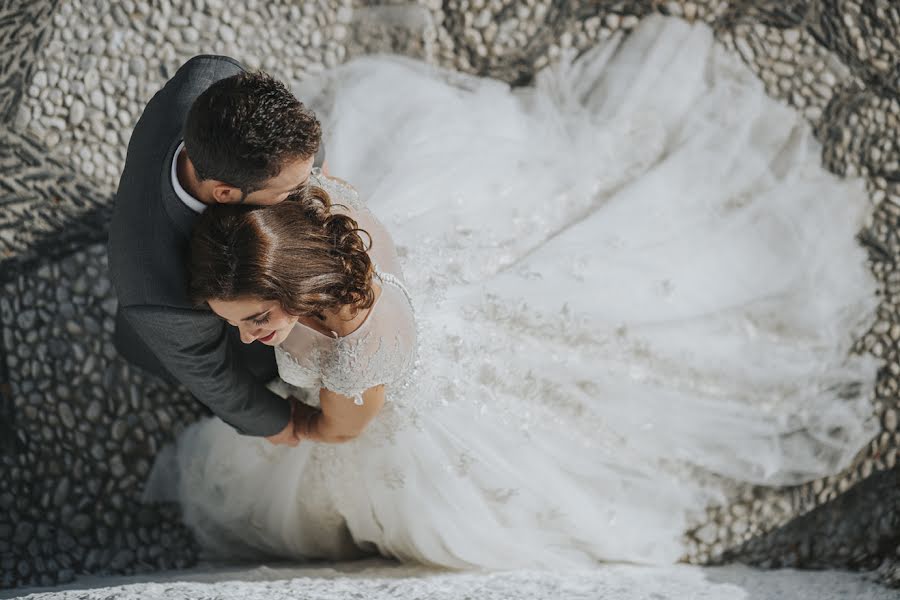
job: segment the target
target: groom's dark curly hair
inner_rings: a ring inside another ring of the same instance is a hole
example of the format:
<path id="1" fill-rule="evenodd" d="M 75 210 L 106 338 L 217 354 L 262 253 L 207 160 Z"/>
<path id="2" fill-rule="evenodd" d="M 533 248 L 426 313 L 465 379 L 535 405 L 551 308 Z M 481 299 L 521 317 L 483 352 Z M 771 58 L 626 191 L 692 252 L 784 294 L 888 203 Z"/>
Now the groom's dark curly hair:
<path id="1" fill-rule="evenodd" d="M 264 72 L 245 72 L 220 80 L 213 84 L 196 99 L 187 116 L 184 128 L 184 141 L 187 154 L 201 180 L 214 179 L 238 188 L 247 194 L 265 187 L 266 181 L 276 176 L 287 163 L 316 155 L 321 142 L 321 127 L 313 112 L 307 108 L 279 81 Z"/>

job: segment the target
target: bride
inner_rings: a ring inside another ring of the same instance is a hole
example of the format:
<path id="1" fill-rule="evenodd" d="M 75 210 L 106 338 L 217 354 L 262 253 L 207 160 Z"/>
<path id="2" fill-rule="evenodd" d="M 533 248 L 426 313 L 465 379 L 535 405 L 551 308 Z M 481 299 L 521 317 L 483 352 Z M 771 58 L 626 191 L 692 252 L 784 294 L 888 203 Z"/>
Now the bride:
<path id="1" fill-rule="evenodd" d="M 329 132 L 330 166 L 357 186 L 316 174 L 309 190 L 270 208 L 219 207 L 206 211 L 194 235 L 190 266 L 192 294 L 241 331 L 242 339 L 275 345 L 283 395 L 292 395 L 299 445 L 287 448 L 240 435 L 215 418 L 193 424 L 158 461 L 152 487 L 170 483 L 196 536 L 211 553 L 233 557 L 266 555 L 339 559 L 375 552 L 409 561 L 452 567 L 553 566 L 603 561 L 674 562 L 684 555 L 683 534 L 709 504 L 725 502 L 736 483 L 793 484 L 842 470 L 876 431 L 869 400 L 878 364 L 848 351 L 873 316 L 875 285 L 853 236 L 866 220 L 867 202 L 861 182 L 840 180 L 820 169 L 817 144 L 798 115 L 767 97 L 753 75 L 715 44 L 707 27 L 651 17 L 624 41 L 616 39 L 577 60 L 541 72 L 532 88 L 513 91 L 500 83 L 437 70 L 405 59 L 378 57 L 354 60 L 316 83 Z"/>

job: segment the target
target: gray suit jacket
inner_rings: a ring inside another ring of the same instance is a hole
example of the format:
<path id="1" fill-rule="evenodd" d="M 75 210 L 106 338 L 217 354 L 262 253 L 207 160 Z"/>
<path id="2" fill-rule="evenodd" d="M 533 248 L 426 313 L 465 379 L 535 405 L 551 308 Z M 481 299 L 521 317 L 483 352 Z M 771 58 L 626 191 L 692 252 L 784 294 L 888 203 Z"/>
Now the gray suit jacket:
<path id="1" fill-rule="evenodd" d="M 265 389 L 263 381 L 277 373 L 273 349 L 256 342 L 244 347 L 223 321 L 210 311 L 195 308 L 188 298 L 186 260 L 190 235 L 198 215 L 185 206 L 175 193 L 171 181 L 171 164 L 181 139 L 184 120 L 195 98 L 214 82 L 245 70 L 240 63 L 228 57 L 203 55 L 188 60 L 147 105 L 132 134 L 116 197 L 108 244 L 109 271 L 119 299 L 115 345 L 128 360 L 167 379 L 184 384 L 198 400 L 244 435 L 268 436 L 285 428 L 290 414 L 288 402 Z M 319 166 L 324 155 L 321 151 L 315 163 Z"/>

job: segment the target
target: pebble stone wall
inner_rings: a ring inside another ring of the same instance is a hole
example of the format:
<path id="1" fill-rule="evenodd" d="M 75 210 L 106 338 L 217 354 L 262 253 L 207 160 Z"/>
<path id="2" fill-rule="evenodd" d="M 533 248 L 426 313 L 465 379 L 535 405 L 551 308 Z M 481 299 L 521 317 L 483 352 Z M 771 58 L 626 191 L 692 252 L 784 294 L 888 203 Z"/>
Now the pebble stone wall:
<path id="1" fill-rule="evenodd" d="M 882 430 L 845 473 L 789 489 L 749 488 L 730 506 L 710 511 L 707 521 L 688 533 L 688 562 L 707 563 L 736 560 L 763 566 L 872 568 L 884 584 L 900 586 L 900 473 L 897 463 L 900 372 L 900 235 L 900 5 L 890 0 L 708 0 L 663 2 L 648 0 L 421 0 L 414 2 L 211 0 L 11 0 L 0 5 L 0 562 L 0 588 L 68 582 L 80 573 L 127 574 L 192 565 L 198 551 L 174 507 L 139 505 L 140 486 L 159 447 L 206 412 L 182 389 L 172 388 L 126 365 L 110 343 L 116 302 L 106 272 L 104 232 L 130 133 L 144 103 L 186 58 L 201 52 L 225 53 L 291 82 L 366 52 L 391 51 L 521 85 L 567 48 L 585 49 L 657 11 L 711 24 L 719 40 L 752 67 L 771 95 L 793 106 L 810 121 L 823 145 L 823 165 L 839 174 L 865 177 L 873 206 L 873 224 L 859 234 L 881 286 L 879 318 L 857 348 L 887 359 L 874 392 Z"/>

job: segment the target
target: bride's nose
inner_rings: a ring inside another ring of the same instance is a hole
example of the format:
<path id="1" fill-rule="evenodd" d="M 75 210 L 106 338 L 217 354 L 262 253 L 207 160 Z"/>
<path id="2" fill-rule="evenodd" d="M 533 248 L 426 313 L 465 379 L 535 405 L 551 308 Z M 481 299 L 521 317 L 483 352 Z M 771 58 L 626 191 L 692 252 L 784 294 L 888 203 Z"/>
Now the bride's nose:
<path id="1" fill-rule="evenodd" d="M 242 327 L 243 328 L 239 328 L 239 332 L 241 341 L 246 344 L 249 344 L 253 342 L 257 339 L 257 336 L 246 329 Z"/>

